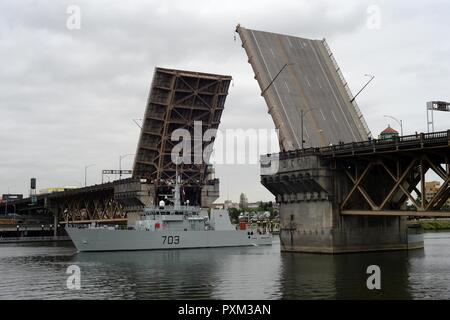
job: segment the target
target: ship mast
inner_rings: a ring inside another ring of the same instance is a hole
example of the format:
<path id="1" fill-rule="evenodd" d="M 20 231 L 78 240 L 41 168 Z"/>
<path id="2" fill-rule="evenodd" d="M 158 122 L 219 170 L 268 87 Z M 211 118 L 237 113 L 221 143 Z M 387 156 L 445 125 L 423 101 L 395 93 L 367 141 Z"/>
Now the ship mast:
<path id="1" fill-rule="evenodd" d="M 180 189 L 178 171 L 178 159 L 177 157 L 176 168 L 176 177 L 175 182 L 174 199 L 174 205 L 175 209 L 178 209 L 180 206 Z"/>

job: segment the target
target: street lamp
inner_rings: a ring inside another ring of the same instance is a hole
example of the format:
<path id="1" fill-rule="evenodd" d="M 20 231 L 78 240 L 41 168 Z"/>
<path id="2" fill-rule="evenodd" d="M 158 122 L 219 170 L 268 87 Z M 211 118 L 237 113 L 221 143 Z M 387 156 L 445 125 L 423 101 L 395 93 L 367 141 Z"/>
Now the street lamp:
<path id="1" fill-rule="evenodd" d="M 304 112 L 302 108 L 300 111 L 301 111 L 300 117 L 301 115 L 301 149 L 303 149 L 304 143 L 304 127 L 303 120 L 305 115 L 309 113 L 309 112 L 318 109 L 316 108 L 312 108 Z"/>
<path id="2" fill-rule="evenodd" d="M 8 187 L 8 191 L 5 201 L 5 218 L 7 217 L 8 203 L 10 192 L 10 187 Z"/>
<path id="3" fill-rule="evenodd" d="M 401 118 L 400 120 L 392 116 L 388 115 L 384 115 L 384 117 L 390 118 L 397 122 L 399 124 L 401 133 L 400 134 L 402 137 L 403 135 L 403 127 Z"/>
<path id="4" fill-rule="evenodd" d="M 366 74 L 363 76 L 370 77 L 370 79 L 368 81 L 357 93 L 350 101 L 351 104 L 356 98 L 367 86 L 375 77 L 375 76 L 370 74 Z"/>
<path id="5" fill-rule="evenodd" d="M 142 128 L 143 119 L 132 119 L 133 123 L 134 122 L 141 130 Z"/>
<path id="6" fill-rule="evenodd" d="M 264 90 L 262 90 L 261 95 L 262 97 L 264 93 L 269 89 L 276 79 L 281 73 L 285 68 L 286 67 L 290 65 L 294 65 L 296 63 L 285 63 L 281 69 L 279 71 L 274 77 L 269 84 Z"/>
<path id="7" fill-rule="evenodd" d="M 85 169 L 84 184 L 86 188 L 87 185 L 87 169 L 90 167 L 95 166 L 95 164 L 90 164 L 92 165 L 85 165 Z"/>
<path id="8" fill-rule="evenodd" d="M 131 156 L 136 154 L 123 154 L 125 155 L 120 155 L 119 158 L 119 180 L 120 180 L 122 175 L 121 170 L 122 170 L 121 167 L 122 169 L 121 165 L 122 159 L 128 157 L 126 156 Z"/>

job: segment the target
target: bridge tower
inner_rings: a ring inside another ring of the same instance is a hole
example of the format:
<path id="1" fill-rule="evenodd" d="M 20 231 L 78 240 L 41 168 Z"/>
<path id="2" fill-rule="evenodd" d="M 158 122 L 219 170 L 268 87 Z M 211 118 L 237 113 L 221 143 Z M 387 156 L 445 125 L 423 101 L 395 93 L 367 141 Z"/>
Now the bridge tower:
<path id="1" fill-rule="evenodd" d="M 286 251 L 327 253 L 408 249 L 424 247 L 419 228 L 408 228 L 408 216 L 440 216 L 448 214 L 439 210 L 450 195 L 448 157 L 450 153 L 448 132 L 431 135 L 418 135 L 379 140 L 372 139 L 371 133 L 325 40 L 314 40 L 254 30 L 246 29 L 238 25 L 236 30 L 239 34 L 274 123 L 279 132 L 280 153 L 261 157 L 261 182 L 275 197 L 280 206 L 280 229 L 281 250 Z M 425 173 L 431 169 L 445 181 L 435 198 L 427 202 L 424 195 L 424 187 Z"/>

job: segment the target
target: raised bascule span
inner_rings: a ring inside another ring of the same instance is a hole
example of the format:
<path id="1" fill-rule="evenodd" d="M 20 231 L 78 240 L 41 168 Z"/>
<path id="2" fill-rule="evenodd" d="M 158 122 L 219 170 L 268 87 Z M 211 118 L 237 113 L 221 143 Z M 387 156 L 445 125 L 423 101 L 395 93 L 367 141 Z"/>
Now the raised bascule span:
<path id="1" fill-rule="evenodd" d="M 282 251 L 329 253 L 387 250 L 402 250 L 424 247 L 420 229 L 408 227 L 407 217 L 435 217 L 450 216 L 450 212 L 440 210 L 450 196 L 450 131 L 373 140 L 370 131 L 325 40 L 315 40 L 247 29 L 238 25 L 236 31 L 239 35 L 275 125 L 279 132 L 280 153 L 261 156 L 261 182 L 275 197 L 280 206 L 280 239 Z M 435 196 L 431 199 L 426 200 L 425 177 L 428 171 L 434 171 L 444 182 Z"/>
<path id="2" fill-rule="evenodd" d="M 184 129 L 189 133 L 192 140 L 191 147 L 191 152 L 200 156 L 199 160 L 191 156 L 190 163 L 183 163 L 178 167 L 183 183 L 183 193 L 195 205 L 209 206 L 219 195 L 219 180 L 212 178 L 213 167 L 206 164 L 209 159 L 203 159 L 203 152 L 212 141 L 203 141 L 194 144 L 193 139 L 202 139 L 205 131 L 218 128 L 232 76 L 189 71 L 161 68 L 156 67 L 154 72 L 139 139 L 133 169 L 133 177 L 139 179 L 147 179 L 156 189 L 154 194 L 163 193 L 165 187 L 168 193 L 175 180 L 176 165 L 172 158 L 172 150 L 180 141 L 172 141 L 172 134 L 175 130 Z M 196 122 L 198 127 L 197 138 L 195 130 Z"/>
<path id="3" fill-rule="evenodd" d="M 329 48 L 325 40 L 314 40 L 268 32 L 247 29 L 238 25 L 236 31 L 239 35 L 252 67 L 271 115 L 280 135 L 280 148 L 284 151 L 297 149 L 301 148 L 302 130 L 301 132 L 302 113 L 304 126 L 304 147 L 322 147 L 334 144 L 353 142 L 367 140 L 371 135 L 367 125 Z"/>

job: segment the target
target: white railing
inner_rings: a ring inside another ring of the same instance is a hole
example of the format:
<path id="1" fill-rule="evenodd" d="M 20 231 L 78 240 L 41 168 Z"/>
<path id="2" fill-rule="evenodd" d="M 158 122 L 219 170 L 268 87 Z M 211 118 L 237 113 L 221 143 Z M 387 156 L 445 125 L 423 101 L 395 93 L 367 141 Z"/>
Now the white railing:
<path id="1" fill-rule="evenodd" d="M 358 117 L 362 124 L 364 129 L 369 137 L 373 137 L 372 136 L 371 132 L 366 122 L 358 105 L 355 100 L 353 100 L 354 97 L 336 61 L 325 39 L 323 39 L 322 42 L 327 52 L 340 79 L 347 94 L 348 98 L 351 102 Z"/>

